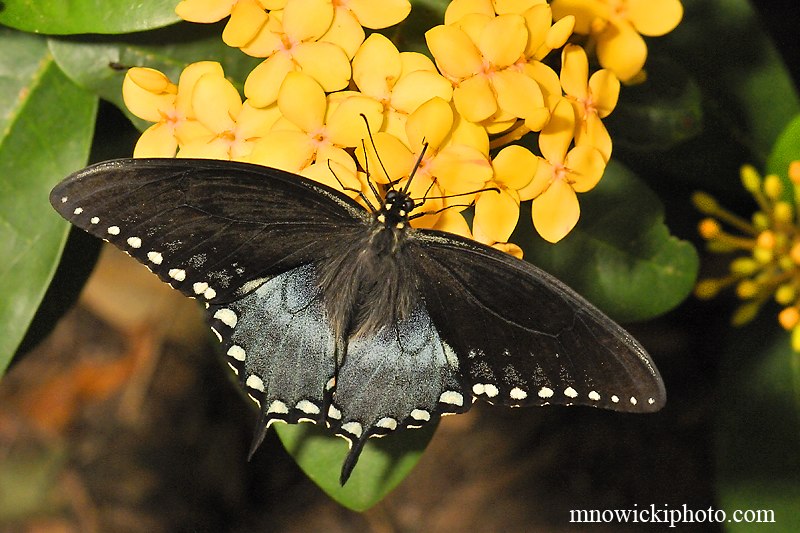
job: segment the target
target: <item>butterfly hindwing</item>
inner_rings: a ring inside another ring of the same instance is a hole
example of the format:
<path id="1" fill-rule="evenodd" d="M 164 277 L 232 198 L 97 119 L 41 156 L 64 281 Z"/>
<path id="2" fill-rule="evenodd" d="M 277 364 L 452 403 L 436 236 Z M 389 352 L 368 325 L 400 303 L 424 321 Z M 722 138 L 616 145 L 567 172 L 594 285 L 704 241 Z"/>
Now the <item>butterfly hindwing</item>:
<path id="1" fill-rule="evenodd" d="M 422 289 L 430 315 L 443 338 L 457 353 L 474 396 L 495 403 L 515 406 L 552 404 L 585 405 L 630 412 L 649 412 L 659 410 L 666 400 L 663 383 L 647 353 L 628 333 L 565 285 L 545 272 L 496 250 L 453 235 L 432 231 L 419 231 L 414 240 L 421 244 L 424 251 L 420 264 Z"/>
<path id="2" fill-rule="evenodd" d="M 382 436 L 401 428 L 417 428 L 438 419 L 441 415 L 464 412 L 471 406 L 471 396 L 462 382 L 458 359 L 450 348 L 440 337 L 424 307 L 420 305 L 415 308 L 409 317 L 381 329 L 373 335 L 349 339 L 345 360 L 338 372 L 329 421 L 334 430 L 351 442 L 351 451 L 345 463 L 342 474 L 343 481 L 347 479 L 366 440 L 373 436 Z"/>
<path id="3" fill-rule="evenodd" d="M 177 159 L 127 159 L 96 164 L 74 174 L 57 186 L 51 193 L 51 203 L 60 214 L 77 226 L 116 245 L 147 266 L 162 279 L 186 295 L 213 302 L 226 302 L 241 296 L 264 279 L 319 258 L 343 226 L 365 224 L 366 212 L 346 196 L 302 177 L 275 169 L 226 161 Z"/>
<path id="4" fill-rule="evenodd" d="M 316 284 L 313 265 L 308 264 L 273 277 L 239 300 L 223 305 L 211 305 L 208 310 L 211 326 L 221 343 L 228 362 L 244 388 L 261 409 L 264 430 L 274 421 L 293 423 L 303 420 L 321 423 L 327 410 L 329 389 L 336 372 L 336 341 L 326 319 L 320 291 Z"/>

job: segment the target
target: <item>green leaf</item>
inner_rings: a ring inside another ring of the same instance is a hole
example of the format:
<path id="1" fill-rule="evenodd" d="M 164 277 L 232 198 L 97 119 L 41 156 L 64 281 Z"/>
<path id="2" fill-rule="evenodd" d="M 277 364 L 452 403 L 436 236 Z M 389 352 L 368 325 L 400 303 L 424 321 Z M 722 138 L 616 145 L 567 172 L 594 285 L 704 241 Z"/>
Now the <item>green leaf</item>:
<path id="1" fill-rule="evenodd" d="M 757 13 L 747 0 L 684 0 L 685 13 L 683 21 L 673 33 L 664 38 L 669 52 L 680 57 L 683 66 L 691 71 L 709 101 L 708 106 L 720 115 L 737 140 L 745 145 L 760 159 L 765 159 L 773 143 L 789 120 L 800 111 L 800 99 L 791 77 L 778 51 L 760 23 Z"/>
<path id="2" fill-rule="evenodd" d="M 109 34 L 126 33 L 151 29 L 165 26 L 180 20 L 175 13 L 176 0 L 149 0 L 144 2 L 128 0 L 3 0 L 0 12 L 0 23 L 23 31 L 46 34 L 83 34 L 90 33 Z"/>
<path id="3" fill-rule="evenodd" d="M 147 67 L 159 70 L 167 75 L 176 84 L 181 72 L 187 64 L 208 59 L 220 62 L 228 78 L 241 88 L 247 76 L 263 59 L 248 57 L 239 50 L 225 45 L 220 38 L 222 25 L 200 25 L 187 23 L 176 25 L 166 29 L 112 38 L 108 37 L 88 36 L 48 39 L 49 47 L 56 61 L 64 72 L 77 84 L 112 102 L 127 114 L 141 131 L 149 124 L 131 115 L 123 103 L 121 90 L 126 68 L 114 68 L 117 64 L 126 67 Z"/>
<path id="4" fill-rule="evenodd" d="M 604 122 L 608 128 L 616 149 L 624 145 L 637 150 L 664 151 L 698 135 L 702 129 L 703 116 L 701 91 L 697 84 L 681 66 L 668 57 L 650 56 L 647 63 L 647 79 L 645 83 L 626 87 L 621 91 L 619 101 L 614 111 Z"/>
<path id="5" fill-rule="evenodd" d="M 3 29 L 0 33 L 0 45 L 4 52 L 0 57 L 0 127 L 0 231 L 0 319 L 0 373 L 4 370 L 24 335 L 49 284 L 67 235 L 68 226 L 51 208 L 48 198 L 51 187 L 69 173 L 84 165 L 90 148 L 97 106 L 97 99 L 71 82 L 57 67 L 49 53 L 43 38 Z"/>
<path id="6" fill-rule="evenodd" d="M 660 315 L 678 305 L 692 290 L 698 270 L 698 256 L 693 246 L 670 235 L 664 223 L 663 207 L 657 197 L 634 175 L 620 164 L 612 161 L 599 185 L 590 192 L 579 195 L 582 213 L 579 223 L 568 236 L 554 246 L 533 233 L 529 216 L 524 213 L 512 241 L 521 244 L 526 259 L 559 278 L 614 318 L 623 322 L 648 319 Z"/>
<path id="7" fill-rule="evenodd" d="M 797 115 L 783 131 L 777 140 L 767 161 L 766 173 L 779 175 L 783 179 L 787 186 L 787 193 L 788 193 L 790 182 L 788 175 L 788 169 L 791 162 L 800 160 L 800 115 Z M 788 195 L 787 200 L 793 201 L 792 195 Z"/>
<path id="8" fill-rule="evenodd" d="M 379 439 L 371 439 L 365 446 L 348 482 L 342 487 L 339 483 L 340 472 L 348 450 L 346 441 L 321 428 L 307 424 L 292 425 L 276 424 L 275 428 L 282 442 L 304 472 L 333 499 L 342 505 L 356 511 L 365 511 L 380 501 L 405 478 L 418 461 L 436 429 L 436 424 L 430 424 L 420 429 L 402 430 Z"/>
<path id="9" fill-rule="evenodd" d="M 764 316 L 761 320 L 735 331 L 729 340 L 719 370 L 718 408 L 716 444 L 718 491 L 721 506 L 729 513 L 736 509 L 774 510 L 775 522 L 764 526 L 765 530 L 793 532 L 800 530 L 800 515 L 797 511 L 800 500 L 800 398 L 800 355 L 791 350 L 789 334 L 778 327 L 773 316 Z M 728 523 L 727 531 L 754 531 L 752 524 Z M 774 335 L 764 334 L 772 330 Z"/>

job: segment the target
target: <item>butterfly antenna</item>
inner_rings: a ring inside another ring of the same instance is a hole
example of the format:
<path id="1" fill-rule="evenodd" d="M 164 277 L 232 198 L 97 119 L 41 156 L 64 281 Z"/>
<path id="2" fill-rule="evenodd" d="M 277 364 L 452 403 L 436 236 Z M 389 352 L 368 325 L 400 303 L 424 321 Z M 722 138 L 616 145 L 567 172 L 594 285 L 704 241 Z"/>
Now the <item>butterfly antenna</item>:
<path id="1" fill-rule="evenodd" d="M 426 151 L 429 145 L 429 143 L 423 139 L 422 144 L 422 149 L 414 165 L 407 181 L 403 189 L 403 194 L 407 194 L 412 180 L 421 165 Z"/>
<path id="2" fill-rule="evenodd" d="M 391 179 L 378 153 L 377 147 L 376 147 L 369 123 L 365 114 L 361 113 L 360 115 L 363 120 L 364 121 L 370 143 L 376 155 L 376 158 L 384 174 L 391 185 L 392 183 Z M 364 150 L 365 158 L 365 167 L 368 165 L 368 156 L 363 137 L 362 139 L 362 146 Z M 367 168 L 364 168 L 369 179 L 369 172 Z M 373 186 L 373 190 L 378 198 L 379 196 Z"/>
<path id="3" fill-rule="evenodd" d="M 369 164 L 366 147 L 364 140 L 362 138 L 362 149 L 364 150 L 365 156 L 364 168 L 367 178 L 367 183 L 373 193 L 378 200 L 382 197 L 370 178 Z M 373 212 L 376 211 L 373 207 Z M 371 139 L 371 133 L 370 136 Z"/>
<path id="4" fill-rule="evenodd" d="M 476 194 L 482 192 L 493 191 L 499 193 L 500 189 L 496 187 L 488 187 L 469 192 L 440 196 L 436 196 L 428 198 L 426 194 L 417 204 L 417 200 L 415 200 L 415 208 L 423 205 L 426 200 L 431 199 L 445 199 Z M 467 204 L 451 204 L 434 211 L 425 211 L 413 214 L 408 218 L 411 220 L 423 216 L 437 214 L 447 209 L 455 207 L 470 207 L 474 202 Z"/>
<path id="5" fill-rule="evenodd" d="M 372 212 L 376 212 L 377 210 L 372 204 L 366 196 L 361 190 L 350 187 L 345 186 L 333 169 L 331 163 L 331 159 L 327 159 L 327 165 L 329 170 L 336 180 L 342 189 L 342 190 L 347 191 L 355 192 L 367 205 Z"/>

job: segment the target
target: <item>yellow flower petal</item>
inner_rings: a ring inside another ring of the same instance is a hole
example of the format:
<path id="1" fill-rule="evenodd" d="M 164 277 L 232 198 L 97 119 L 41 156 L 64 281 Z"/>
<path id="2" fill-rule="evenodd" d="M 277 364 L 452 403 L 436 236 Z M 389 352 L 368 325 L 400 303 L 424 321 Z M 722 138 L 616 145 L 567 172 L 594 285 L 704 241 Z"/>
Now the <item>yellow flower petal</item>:
<path id="1" fill-rule="evenodd" d="M 530 61 L 524 65 L 523 69 L 524 73 L 536 81 L 539 85 L 546 103 L 549 108 L 554 108 L 562 96 L 562 90 L 558 74 L 551 68 L 545 64 L 538 61 Z"/>
<path id="2" fill-rule="evenodd" d="M 457 28 L 464 32 L 469 38 L 471 42 L 477 46 L 485 29 L 495 18 L 495 17 L 485 15 L 477 13 L 473 13 L 465 16 L 458 21 L 453 27 Z"/>
<path id="3" fill-rule="evenodd" d="M 535 168 L 534 176 L 528 185 L 518 190 L 521 201 L 526 201 L 537 197 L 543 193 L 550 185 L 554 178 L 554 166 L 546 160 L 542 158 L 537 158 L 537 164 Z"/>
<path id="4" fill-rule="evenodd" d="M 172 127 L 164 123 L 157 123 L 145 130 L 137 141 L 133 154 L 133 158 L 144 158 L 155 157 L 170 158 L 175 156 L 178 145 Z"/>
<path id="5" fill-rule="evenodd" d="M 352 74 L 353 80 L 361 91 L 379 99 L 387 98 L 394 85 L 401 75 L 402 65 L 399 52 L 392 42 L 381 34 L 375 33 L 364 41 L 352 60 Z"/>
<path id="6" fill-rule="evenodd" d="M 276 102 L 281 84 L 289 72 L 295 71 L 295 66 L 288 54 L 280 53 L 270 57 L 257 66 L 248 76 L 244 85 L 244 94 L 254 107 L 266 107 Z"/>
<path id="7" fill-rule="evenodd" d="M 479 242 L 506 242 L 516 226 L 519 218 L 519 199 L 515 192 L 501 189 L 500 192 L 492 191 L 485 191 L 478 194 L 475 205 L 475 214 L 473 222 L 473 233 Z M 492 181 L 487 185 L 492 186 Z"/>
<path id="8" fill-rule="evenodd" d="M 212 131 L 219 133 L 232 130 L 235 124 L 235 119 L 241 111 L 242 103 L 239 93 L 227 79 L 213 74 L 206 74 L 197 81 L 192 96 L 192 105 L 195 110 L 197 120 Z"/>
<path id="9" fill-rule="evenodd" d="M 405 19 L 411 11 L 411 4 L 406 0 L 384 0 L 377 2 L 374 0 L 348 0 L 347 5 L 353 12 L 362 26 L 372 29 L 380 29 L 395 25 Z"/>
<path id="10" fill-rule="evenodd" d="M 215 138 L 208 141 L 204 141 L 196 140 L 188 144 L 180 146 L 177 157 L 182 158 L 200 158 L 209 159 L 230 160 L 229 144 L 224 140 L 220 138 Z"/>
<path id="11" fill-rule="evenodd" d="M 179 2 L 175 9 L 176 14 L 184 20 L 199 23 L 211 23 L 219 21 L 229 15 L 236 2 L 235 0 L 184 0 Z"/>
<path id="12" fill-rule="evenodd" d="M 238 47 L 246 54 L 255 57 L 268 57 L 286 48 L 282 40 L 283 32 L 283 27 L 277 15 L 273 12 L 268 18 L 267 22 L 263 26 L 250 41 Z"/>
<path id="13" fill-rule="evenodd" d="M 436 67 L 430 58 L 420 53 L 414 52 L 401 52 L 400 57 L 402 66 L 401 77 L 410 73 L 421 70 L 438 73 Z"/>
<path id="14" fill-rule="evenodd" d="M 364 121 L 365 116 L 369 125 L 369 131 L 376 132 L 380 129 L 383 121 L 383 106 L 375 100 L 367 96 L 353 96 L 340 103 L 326 121 L 326 128 L 328 139 L 334 144 L 341 147 L 358 147 L 362 145 L 362 141 L 367 142 L 369 134 Z"/>
<path id="15" fill-rule="evenodd" d="M 449 103 L 440 98 L 433 98 L 421 106 L 409 116 L 406 126 L 406 132 L 411 148 L 414 152 L 420 152 L 424 142 L 429 145 L 428 151 L 436 151 L 449 134 L 453 124 L 453 113 Z"/>
<path id="16" fill-rule="evenodd" d="M 459 84 L 453 91 L 453 101 L 458 112 L 468 120 L 475 122 L 480 122 L 492 116 L 498 109 L 496 98 L 488 79 L 480 74 L 466 79 Z"/>
<path id="17" fill-rule="evenodd" d="M 607 69 L 603 69 L 594 73 L 589 81 L 589 86 L 592 96 L 593 103 L 597 113 L 600 118 L 604 118 L 610 114 L 616 106 L 618 100 L 620 89 L 620 82 L 614 73 Z"/>
<path id="18" fill-rule="evenodd" d="M 496 155 L 492 161 L 492 166 L 494 170 L 494 180 L 505 187 L 510 189 L 517 190 L 523 189 L 532 181 L 538 167 L 539 158 L 538 158 L 526 148 L 518 145 L 509 145 L 504 148 Z"/>
<path id="19" fill-rule="evenodd" d="M 518 71 L 509 69 L 496 73 L 491 79 L 491 83 L 497 95 L 497 104 L 500 109 L 514 116 L 525 119 L 536 114 L 547 117 L 549 113 L 545 106 L 543 97 L 540 87 L 533 79 Z"/>
<path id="20" fill-rule="evenodd" d="M 390 102 L 393 108 L 410 114 L 425 102 L 436 96 L 448 102 L 452 99 L 453 89 L 451 84 L 438 73 L 423 70 L 419 70 L 405 75 L 399 79 L 392 90 Z"/>
<path id="21" fill-rule="evenodd" d="M 344 50 L 348 58 L 353 58 L 365 39 L 365 33 L 352 11 L 343 6 L 337 6 L 332 23 L 329 29 L 319 40 L 335 44 Z"/>
<path id="22" fill-rule="evenodd" d="M 608 162 L 612 152 L 612 141 L 610 136 L 602 121 L 598 118 L 596 114 L 590 114 L 587 118 L 580 126 L 576 127 L 575 143 L 577 146 L 588 145 L 594 147 L 602 154 L 605 161 Z"/>
<path id="23" fill-rule="evenodd" d="M 200 78 L 207 74 L 212 74 L 221 78 L 224 77 L 224 72 L 220 63 L 212 61 L 202 61 L 188 65 L 181 73 L 179 80 L 175 105 L 178 110 L 187 118 L 191 118 L 195 116 L 192 106 L 192 96 L 195 85 Z"/>
<path id="24" fill-rule="evenodd" d="M 585 35 L 590 33 L 593 24 L 598 18 L 606 20 L 609 15 L 609 7 L 600 0 L 552 0 L 551 5 L 553 17 L 557 22 L 567 16 L 575 16 L 575 22 L 574 32 Z"/>
<path id="25" fill-rule="evenodd" d="M 542 46 L 545 42 L 548 31 L 552 24 L 552 15 L 550 7 L 546 3 L 542 3 L 531 8 L 522 13 L 528 33 L 528 39 L 524 53 L 526 57 L 532 57 Z"/>
<path id="26" fill-rule="evenodd" d="M 567 44 L 562 51 L 562 65 L 560 75 L 560 82 L 566 94 L 577 99 L 584 99 L 587 97 L 588 75 L 588 59 L 583 48 L 577 45 Z"/>
<path id="27" fill-rule="evenodd" d="M 641 36 L 628 24 L 608 24 L 605 30 L 597 36 L 597 53 L 600 64 L 614 72 L 622 82 L 628 81 L 640 72 L 644 65 L 647 55 L 647 47 Z"/>
<path id="28" fill-rule="evenodd" d="M 467 238 L 473 238 L 469 226 L 461 213 L 455 208 L 442 211 L 438 219 L 431 228 L 439 231 L 443 231 L 455 234 Z"/>
<path id="29" fill-rule="evenodd" d="M 461 145 L 448 145 L 437 154 L 429 163 L 429 171 L 438 178 L 443 188 L 450 194 L 459 194 L 477 192 L 492 176 L 492 168 L 486 156 L 471 146 Z M 469 203 L 468 197 L 453 198 L 453 203 Z"/>
<path id="30" fill-rule="evenodd" d="M 580 209 L 576 194 L 570 185 L 558 179 L 543 193 L 533 200 L 531 209 L 533 224 L 538 233 L 546 240 L 552 243 L 558 242 L 574 228 L 580 216 Z"/>
<path id="31" fill-rule="evenodd" d="M 466 78 L 481 71 L 483 64 L 483 59 L 477 47 L 465 32 L 456 27 L 439 25 L 426 32 L 425 36 L 428 47 L 441 71 L 447 76 L 457 79 Z"/>
<path id="32" fill-rule="evenodd" d="M 247 160 L 253 163 L 284 170 L 289 172 L 298 173 L 311 164 L 315 153 L 315 149 L 307 135 L 303 132 L 281 131 L 273 131 L 268 134 L 257 143 Z"/>
<path id="33" fill-rule="evenodd" d="M 334 44 L 326 42 L 311 42 L 299 45 L 292 51 L 294 59 L 303 72 L 314 78 L 323 88 L 327 92 L 337 91 L 346 88 L 351 78 L 351 69 L 349 59 L 343 49 Z"/>
<path id="34" fill-rule="evenodd" d="M 606 166 L 605 160 L 600 152 L 592 146 L 577 146 L 569 151 L 565 159 L 564 164 L 569 172 L 569 178 L 572 182 L 571 186 L 577 192 L 586 192 L 595 187 L 602 177 Z"/>
<path id="35" fill-rule="evenodd" d="M 281 117 L 281 113 L 277 105 L 275 104 L 266 108 L 256 108 L 251 105 L 249 101 L 245 101 L 239 114 L 236 119 L 236 128 L 237 136 L 248 139 L 253 139 L 263 137 L 270 131 L 277 120 Z"/>
<path id="36" fill-rule="evenodd" d="M 661 36 L 673 30 L 679 23 L 683 16 L 683 8 L 680 0 L 627 0 L 627 16 L 638 32 L 646 36 Z"/>
<path id="37" fill-rule="evenodd" d="M 552 163 L 562 163 L 566 154 L 569 145 L 574 135 L 575 119 L 573 107 L 566 99 L 562 99 L 556 106 L 547 125 L 543 128 L 539 136 L 539 147 L 543 157 Z"/>
<path id="38" fill-rule="evenodd" d="M 490 146 L 489 137 L 487 129 L 481 125 L 465 120 L 459 113 L 454 113 L 454 124 L 451 130 L 450 135 L 445 142 L 450 145 L 464 145 L 472 147 L 488 159 Z"/>
<path id="39" fill-rule="evenodd" d="M 203 125 L 198 121 L 194 119 L 186 119 L 179 122 L 175 125 L 175 136 L 180 146 L 197 143 L 207 143 L 216 138 L 217 134 Z"/>
<path id="40" fill-rule="evenodd" d="M 508 14 L 512 13 L 517 14 L 521 14 L 535 6 L 540 5 L 546 5 L 546 0 L 494 0 L 494 9 L 498 15 Z"/>
<path id="41" fill-rule="evenodd" d="M 238 47 L 247 45 L 250 41 L 254 39 L 259 32 L 266 24 L 269 17 L 265 10 L 254 0 L 239 0 L 233 7 L 231 13 L 231 17 L 223 31 L 222 38 L 226 45 L 233 47 Z"/>
<path id="42" fill-rule="evenodd" d="M 545 40 L 545 46 L 551 49 L 557 49 L 564 45 L 574 31 L 575 19 L 573 16 L 567 16 L 555 22 L 548 31 Z"/>
<path id="43" fill-rule="evenodd" d="M 300 174 L 332 188 L 343 192 L 352 198 L 357 197 L 361 187 L 361 183 L 358 178 L 355 163 L 351 156 L 341 149 L 332 147 L 327 147 L 318 151 L 316 158 L 316 162 L 302 170 Z"/>
<path id="44" fill-rule="evenodd" d="M 485 27 L 477 44 L 485 59 L 497 68 L 504 68 L 512 65 L 522 58 L 528 39 L 527 29 L 523 17 L 516 14 L 495 16 Z"/>
<path id="45" fill-rule="evenodd" d="M 445 11 L 444 22 L 445 25 L 451 25 L 456 23 L 466 16 L 477 13 L 494 18 L 495 12 L 492 0 L 454 0 L 450 2 Z"/>
<path id="46" fill-rule="evenodd" d="M 151 122 L 159 122 L 175 108 L 175 103 L 177 87 L 169 81 L 164 74 L 154 69 L 138 68 L 130 68 L 126 74 L 123 84 L 122 93 L 125 104 L 135 116 Z"/>
<path id="47" fill-rule="evenodd" d="M 432 181 L 431 176 L 426 173 L 417 172 L 409 181 L 402 181 L 397 185 L 404 188 L 408 187 L 407 193 L 419 204 L 424 199 L 426 200 L 419 207 L 412 211 L 413 214 L 426 213 L 428 214 L 416 218 L 411 221 L 412 226 L 422 228 L 431 228 L 437 223 L 442 214 L 441 210 L 445 205 L 442 198 L 443 192 L 437 183 Z"/>
<path id="48" fill-rule="evenodd" d="M 523 250 L 517 245 L 513 243 L 495 243 L 490 246 L 503 252 L 513 256 L 519 259 L 523 259 Z"/>
<path id="49" fill-rule="evenodd" d="M 370 179 L 375 183 L 385 184 L 391 181 L 396 181 L 408 175 L 413 167 L 416 157 L 402 141 L 396 137 L 384 132 L 378 132 L 373 134 L 373 143 L 365 143 L 368 159 L 365 159 L 363 147 L 356 148 L 356 154 L 360 164 L 367 172 Z"/>
<path id="50" fill-rule="evenodd" d="M 282 21 L 284 31 L 295 44 L 305 41 L 312 41 L 318 39 L 327 32 L 334 18 L 334 8 L 331 0 L 293 0 L 285 5 Z"/>
<path id="51" fill-rule="evenodd" d="M 312 135 L 316 134 L 323 127 L 327 105 L 327 101 L 322 87 L 312 78 L 304 73 L 296 72 L 290 72 L 286 76 L 281 86 L 277 101 L 281 114 L 302 130 Z"/>

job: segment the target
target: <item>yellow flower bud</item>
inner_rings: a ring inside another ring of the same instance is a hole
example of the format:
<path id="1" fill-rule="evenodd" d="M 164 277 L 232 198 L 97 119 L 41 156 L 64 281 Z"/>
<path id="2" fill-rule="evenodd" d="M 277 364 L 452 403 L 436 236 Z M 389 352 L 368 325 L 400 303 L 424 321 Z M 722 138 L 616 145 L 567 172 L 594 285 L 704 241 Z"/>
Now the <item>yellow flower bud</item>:
<path id="1" fill-rule="evenodd" d="M 732 261 L 730 268 L 731 272 L 734 273 L 744 275 L 751 275 L 757 271 L 760 267 L 759 263 L 749 257 L 741 257 Z"/>
<path id="2" fill-rule="evenodd" d="M 789 166 L 788 172 L 790 180 L 795 184 L 800 184 L 800 161 L 792 161 Z"/>
<path id="3" fill-rule="evenodd" d="M 760 233 L 757 238 L 756 245 L 761 248 L 768 249 L 774 249 L 776 242 L 776 238 L 775 233 L 769 230 L 765 230 Z"/>
<path id="4" fill-rule="evenodd" d="M 770 225 L 770 221 L 767 215 L 761 211 L 756 211 L 752 216 L 752 222 L 756 229 L 760 231 L 767 229 Z"/>
<path id="5" fill-rule="evenodd" d="M 744 279 L 737 284 L 736 289 L 736 293 L 739 298 L 744 300 L 752 298 L 757 295 L 759 291 L 759 287 L 757 283 L 749 279 Z"/>
<path id="6" fill-rule="evenodd" d="M 783 310 L 778 314 L 778 320 L 780 324 L 783 328 L 787 330 L 791 330 L 795 328 L 800 321 L 800 310 L 794 306 L 783 308 Z"/>
<path id="7" fill-rule="evenodd" d="M 706 300 L 715 297 L 723 287 L 719 280 L 715 279 L 706 279 L 704 280 L 700 280 L 696 285 L 694 289 L 694 293 L 697 298 Z"/>
<path id="8" fill-rule="evenodd" d="M 776 302 L 782 305 L 788 305 L 796 299 L 797 293 L 795 286 L 791 283 L 787 283 L 780 286 L 776 291 L 774 297 Z"/>
<path id="9" fill-rule="evenodd" d="M 757 170 L 751 165 L 743 165 L 740 171 L 740 175 L 742 183 L 745 189 L 752 193 L 755 193 L 759 191 L 761 186 L 761 178 Z"/>
<path id="10" fill-rule="evenodd" d="M 743 304 L 736 309 L 731 318 L 732 325 L 739 327 L 753 320 L 760 309 L 760 301 L 754 301 Z"/>
<path id="11" fill-rule="evenodd" d="M 777 175 L 773 174 L 768 174 L 764 179 L 764 192 L 768 198 L 773 200 L 777 200 L 781 197 L 783 190 L 783 185 L 780 179 Z"/>
<path id="12" fill-rule="evenodd" d="M 698 209 L 702 214 L 713 215 L 719 208 L 718 202 L 710 195 L 706 193 L 698 191 L 693 193 L 691 199 L 696 209 Z"/>
<path id="13" fill-rule="evenodd" d="M 791 340 L 791 345 L 794 352 L 800 352 L 800 327 L 796 327 L 792 329 Z"/>
<path id="14" fill-rule="evenodd" d="M 777 201 L 774 207 L 773 214 L 776 221 L 783 223 L 788 223 L 792 221 L 793 215 L 793 211 L 792 207 L 788 202 L 782 201 Z"/>
<path id="15" fill-rule="evenodd" d="M 721 232 L 721 228 L 719 223 L 715 220 L 710 218 L 706 218 L 701 221 L 698 226 L 698 232 L 704 239 L 709 240 L 718 237 Z"/>

